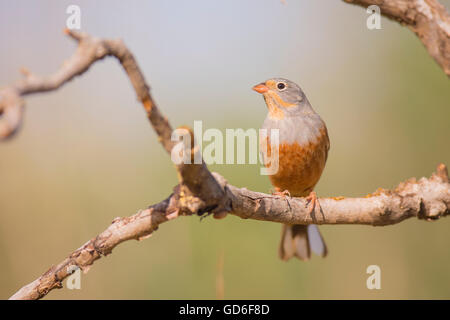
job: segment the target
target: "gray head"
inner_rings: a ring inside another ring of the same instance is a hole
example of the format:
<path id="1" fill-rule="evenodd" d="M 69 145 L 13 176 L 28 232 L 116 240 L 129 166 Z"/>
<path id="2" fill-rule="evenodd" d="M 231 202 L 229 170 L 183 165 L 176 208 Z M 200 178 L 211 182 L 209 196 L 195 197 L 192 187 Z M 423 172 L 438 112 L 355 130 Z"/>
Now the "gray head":
<path id="1" fill-rule="evenodd" d="M 304 93 L 300 87 L 292 81 L 282 78 L 272 78 L 253 87 L 256 92 L 263 94 L 265 100 L 271 114 L 272 115 L 281 114 L 286 116 L 297 115 L 303 111 L 309 112 L 313 112 L 313 111 Z"/>

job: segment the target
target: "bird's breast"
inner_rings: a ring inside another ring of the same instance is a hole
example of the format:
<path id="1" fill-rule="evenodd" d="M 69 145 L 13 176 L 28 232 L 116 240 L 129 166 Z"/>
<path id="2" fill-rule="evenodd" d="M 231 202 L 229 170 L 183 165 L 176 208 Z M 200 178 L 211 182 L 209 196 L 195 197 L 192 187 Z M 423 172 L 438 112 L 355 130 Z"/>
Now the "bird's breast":
<path id="1" fill-rule="evenodd" d="M 270 176 L 271 184 L 282 191 L 288 190 L 292 196 L 304 196 L 310 193 L 318 181 L 321 175 L 326 163 L 329 146 L 329 140 L 326 126 L 320 117 L 316 114 L 312 114 L 304 117 L 294 117 L 277 120 L 267 118 L 262 128 L 267 130 L 267 136 L 261 140 L 261 143 L 266 143 L 266 148 L 262 147 L 263 155 L 266 160 L 276 155 L 271 148 L 277 145 L 270 141 L 271 136 L 270 131 L 273 129 L 279 129 L 278 158 L 278 171 Z M 270 162 L 265 165 L 270 167 Z"/>

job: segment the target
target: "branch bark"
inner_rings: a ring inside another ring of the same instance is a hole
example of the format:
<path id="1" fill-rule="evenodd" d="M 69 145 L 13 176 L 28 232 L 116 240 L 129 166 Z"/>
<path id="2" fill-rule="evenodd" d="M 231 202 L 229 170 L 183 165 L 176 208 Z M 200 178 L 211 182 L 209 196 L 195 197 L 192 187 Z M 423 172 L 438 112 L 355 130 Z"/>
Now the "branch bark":
<path id="1" fill-rule="evenodd" d="M 177 166 L 179 183 L 167 199 L 129 217 L 114 219 L 113 223 L 103 232 L 87 242 L 59 264 L 52 267 L 36 280 L 20 289 L 9 299 L 40 299 L 53 289 L 62 287 L 62 281 L 69 276 L 74 267 L 79 267 L 86 273 L 96 260 L 112 252 L 113 248 L 122 242 L 133 239 L 141 240 L 151 235 L 160 224 L 183 215 L 197 215 L 212 214 L 216 218 L 223 218 L 229 213 L 242 218 L 293 224 L 347 224 L 386 225 L 397 223 L 412 217 L 429 220 L 435 220 L 448 215 L 450 211 L 450 187 L 447 169 L 443 164 L 439 165 L 436 173 L 427 179 L 423 178 L 418 181 L 411 179 L 400 184 L 397 188 L 390 190 L 379 189 L 374 193 L 361 198 L 320 198 L 323 211 L 310 215 L 303 198 L 286 198 L 252 191 L 230 185 L 220 174 L 211 174 L 204 162 L 200 164 L 182 164 Z M 118 59 L 128 76 L 164 149 L 170 154 L 174 145 L 171 140 L 172 128 L 167 120 L 161 113 L 150 93 L 149 87 L 133 56 L 121 40 L 105 40 L 94 38 L 84 33 L 66 31 L 67 34 L 78 42 L 77 50 L 56 73 L 47 77 L 40 77 L 24 70 L 25 79 L 5 88 L 0 91 L 0 139 L 11 137 L 17 130 L 20 124 L 24 106 L 24 95 L 55 90 L 75 77 L 84 73 L 95 62 L 108 56 L 112 56 Z M 192 145 L 192 155 L 200 151 Z"/>
<path id="2" fill-rule="evenodd" d="M 345 2 L 358 5 L 366 8 L 371 5 L 375 5 L 380 6 L 381 14 L 406 26 L 417 35 L 424 45 L 429 53 L 445 72 L 447 76 L 450 76 L 450 16 L 443 5 L 436 0 L 344 0 Z"/>

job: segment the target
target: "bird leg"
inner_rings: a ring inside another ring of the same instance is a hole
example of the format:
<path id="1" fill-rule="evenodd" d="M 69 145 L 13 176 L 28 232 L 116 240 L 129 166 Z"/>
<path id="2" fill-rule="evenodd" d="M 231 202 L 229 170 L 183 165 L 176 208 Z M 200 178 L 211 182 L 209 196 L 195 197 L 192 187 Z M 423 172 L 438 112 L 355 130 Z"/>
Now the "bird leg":
<path id="1" fill-rule="evenodd" d="M 323 215 L 323 211 L 317 196 L 316 192 L 312 191 L 311 191 L 309 195 L 305 198 L 306 200 L 306 207 L 310 206 L 309 211 L 309 213 L 310 215 L 315 214 L 316 205 L 319 209 L 319 213 L 320 211 Z"/>
<path id="2" fill-rule="evenodd" d="M 272 195 L 283 197 L 283 198 L 287 196 L 287 197 L 291 197 L 290 194 L 291 193 L 287 190 L 282 191 L 281 192 L 279 188 L 276 188 L 275 191 L 272 191 Z"/>

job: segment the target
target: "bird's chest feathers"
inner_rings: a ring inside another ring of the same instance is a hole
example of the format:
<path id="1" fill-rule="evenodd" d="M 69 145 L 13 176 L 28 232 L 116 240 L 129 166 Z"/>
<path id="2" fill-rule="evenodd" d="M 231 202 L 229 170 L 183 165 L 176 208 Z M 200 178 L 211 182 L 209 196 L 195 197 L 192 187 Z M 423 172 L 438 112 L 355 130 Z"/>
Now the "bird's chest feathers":
<path id="1" fill-rule="evenodd" d="M 263 125 L 263 129 L 267 129 L 267 136 L 270 137 L 270 129 L 279 129 L 278 159 L 279 163 L 277 172 L 269 177 L 273 185 L 282 190 L 288 190 L 294 196 L 302 196 L 308 194 L 313 188 L 318 181 L 325 166 L 329 145 L 327 130 L 323 122 L 317 114 L 305 117 L 295 117 L 278 120 L 268 117 Z M 267 143 L 267 150 L 264 156 L 270 158 L 272 153 L 269 137 L 260 143 Z"/>

